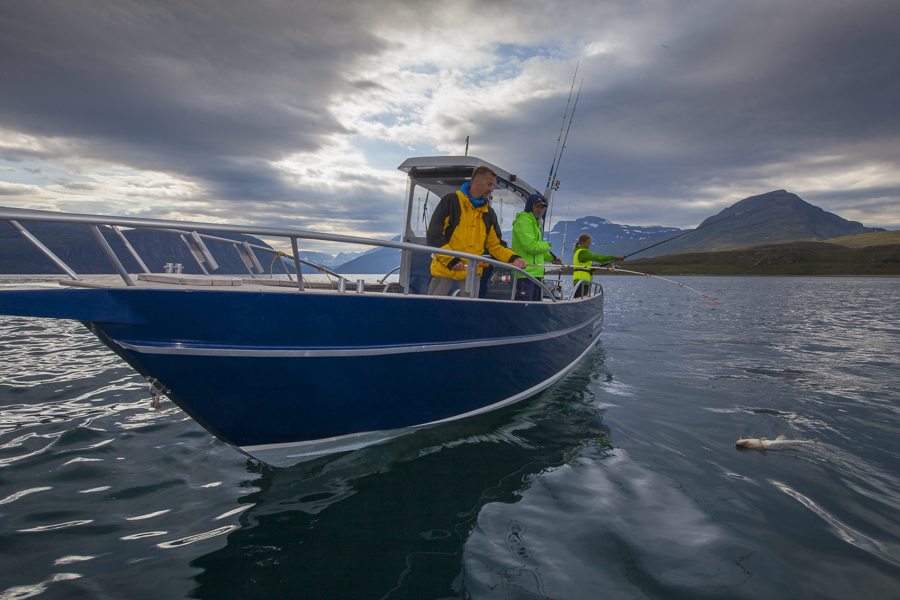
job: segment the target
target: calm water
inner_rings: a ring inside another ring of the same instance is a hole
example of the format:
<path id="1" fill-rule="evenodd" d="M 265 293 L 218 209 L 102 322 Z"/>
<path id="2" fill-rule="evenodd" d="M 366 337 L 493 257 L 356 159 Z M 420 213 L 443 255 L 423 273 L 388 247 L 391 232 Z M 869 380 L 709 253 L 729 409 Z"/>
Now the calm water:
<path id="1" fill-rule="evenodd" d="M 680 287 L 654 279 L 606 276 L 606 324 L 601 344 L 566 379 L 537 397 L 503 411 L 434 429 L 375 448 L 288 469 L 273 469 L 240 456 L 210 436 L 169 402 L 151 410 L 146 383 L 77 323 L 0 316 L 0 599 L 23 598 L 501 598 L 899 598 L 900 586 L 900 278 L 677 278 L 720 301 L 720 307 Z M 779 436 L 821 440 L 817 445 L 765 453 L 734 448 L 739 436 Z"/>

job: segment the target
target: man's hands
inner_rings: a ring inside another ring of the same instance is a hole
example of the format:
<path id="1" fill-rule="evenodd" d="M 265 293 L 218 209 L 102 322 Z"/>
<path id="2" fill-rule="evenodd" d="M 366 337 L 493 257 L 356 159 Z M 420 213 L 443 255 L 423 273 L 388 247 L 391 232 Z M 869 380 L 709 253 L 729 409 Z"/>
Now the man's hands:
<path id="1" fill-rule="evenodd" d="M 624 261 L 626 257 L 622 256 L 614 256 L 613 259 L 615 261 Z"/>
<path id="2" fill-rule="evenodd" d="M 557 265 L 563 265 L 563 264 L 562 260 L 558 257 L 556 257 L 552 260 L 552 264 Z"/>
<path id="3" fill-rule="evenodd" d="M 516 258 L 511 264 L 516 267 L 523 269 L 525 268 L 527 264 L 525 260 L 521 258 Z"/>

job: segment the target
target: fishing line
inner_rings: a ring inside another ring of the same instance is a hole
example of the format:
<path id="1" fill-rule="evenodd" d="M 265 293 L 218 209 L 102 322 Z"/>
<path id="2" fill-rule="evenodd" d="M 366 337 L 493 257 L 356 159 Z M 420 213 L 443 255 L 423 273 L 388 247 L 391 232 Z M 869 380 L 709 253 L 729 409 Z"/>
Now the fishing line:
<path id="1" fill-rule="evenodd" d="M 662 277 L 645 273 L 644 273 L 621 269 L 617 267 L 595 267 L 614 272 L 619 272 L 636 274 L 659 279 L 667 282 L 672 283 L 699 294 L 717 305 L 721 306 L 722 305 L 710 297 L 695 289 L 678 282 Z"/>
<path id="2" fill-rule="evenodd" d="M 652 245 L 632 253 L 624 256 L 627 258 L 655 247 L 683 236 L 697 231 L 703 228 L 716 224 L 754 209 L 750 208 L 707 224 L 685 232 Z"/>

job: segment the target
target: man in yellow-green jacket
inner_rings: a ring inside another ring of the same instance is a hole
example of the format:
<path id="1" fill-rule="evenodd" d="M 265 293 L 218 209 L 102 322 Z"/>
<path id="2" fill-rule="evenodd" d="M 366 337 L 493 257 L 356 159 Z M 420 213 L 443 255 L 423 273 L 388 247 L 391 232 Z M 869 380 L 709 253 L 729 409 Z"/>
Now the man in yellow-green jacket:
<path id="1" fill-rule="evenodd" d="M 513 225 L 512 240 L 512 250 L 524 259 L 530 266 L 525 268 L 527 273 L 538 279 L 542 279 L 544 274 L 544 267 L 539 266 L 547 261 L 551 261 L 555 264 L 562 264 L 562 261 L 550 252 L 551 243 L 542 241 L 541 221 L 547 206 L 547 201 L 541 194 L 533 194 L 527 198 L 524 211 L 515 216 Z M 516 286 L 516 299 L 524 301 L 541 301 L 541 287 L 526 278 L 518 278 Z"/>

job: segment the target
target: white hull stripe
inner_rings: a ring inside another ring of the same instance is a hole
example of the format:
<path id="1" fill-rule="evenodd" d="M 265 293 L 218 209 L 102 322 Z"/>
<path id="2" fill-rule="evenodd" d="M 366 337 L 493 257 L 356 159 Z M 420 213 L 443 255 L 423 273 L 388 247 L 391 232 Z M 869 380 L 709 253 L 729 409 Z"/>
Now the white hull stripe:
<path id="1" fill-rule="evenodd" d="M 596 322 L 602 318 L 602 313 L 578 325 L 565 329 L 541 334 L 460 342 L 454 342 L 393 346 L 383 346 L 328 348 L 275 348 L 229 347 L 176 343 L 163 345 L 147 345 L 114 340 L 118 344 L 127 350 L 145 354 L 193 356 L 287 358 L 351 357 L 446 351 L 537 342 L 568 335 Z"/>

